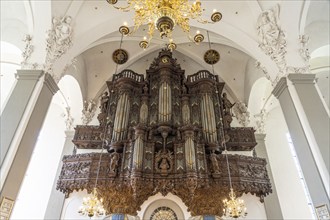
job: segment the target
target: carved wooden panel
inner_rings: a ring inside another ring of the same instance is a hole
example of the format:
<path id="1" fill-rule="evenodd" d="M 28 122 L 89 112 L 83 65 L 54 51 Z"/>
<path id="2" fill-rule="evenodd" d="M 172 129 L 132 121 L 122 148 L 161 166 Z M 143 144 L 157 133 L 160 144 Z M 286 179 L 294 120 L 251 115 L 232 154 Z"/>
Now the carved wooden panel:
<path id="1" fill-rule="evenodd" d="M 112 81 L 107 82 L 109 92 L 105 92 L 101 99 L 101 112 L 98 116 L 100 126 L 77 126 L 73 142 L 78 148 L 87 149 L 98 149 L 102 147 L 106 148 L 108 153 L 102 155 L 95 153 L 67 156 L 63 157 L 63 165 L 57 188 L 68 196 L 74 190 L 87 189 L 90 193 L 95 184 L 98 162 L 101 157 L 100 172 L 97 187 L 105 202 L 105 208 L 110 213 L 124 213 L 134 215 L 144 201 L 149 197 L 159 192 L 164 195 L 170 192 L 179 196 L 188 207 L 193 215 L 222 215 L 222 199 L 229 194 L 229 180 L 224 155 L 220 154 L 224 148 L 222 144 L 226 142 L 228 150 L 237 151 L 251 151 L 256 144 L 253 128 L 233 128 L 229 125 L 232 120 L 231 109 L 233 104 L 227 99 L 225 93 L 221 94 L 224 86 L 219 80 L 217 76 L 205 70 L 200 71 L 187 77 L 169 50 L 162 50 L 146 72 L 146 77 L 131 70 L 126 70 L 114 75 Z M 266 169 L 266 163 L 264 159 L 234 155 L 229 155 L 230 168 L 234 189 L 237 194 L 248 193 L 255 194 L 261 199 L 272 191 Z"/>
<path id="2" fill-rule="evenodd" d="M 217 155 L 216 158 L 220 171 L 212 176 L 211 168 L 205 177 L 200 177 L 192 173 L 183 174 L 179 172 L 175 175 L 168 176 L 164 177 L 159 169 L 151 176 L 147 172 L 133 178 L 132 176 L 118 176 L 125 169 L 125 166 L 118 166 L 118 169 L 113 166 L 113 155 L 108 153 L 102 155 L 100 170 L 97 188 L 99 189 L 100 196 L 106 200 L 106 208 L 108 212 L 122 213 L 121 210 L 128 214 L 135 215 L 137 210 L 148 197 L 159 192 L 165 196 L 170 192 L 180 197 L 192 213 L 192 215 L 222 215 L 222 200 L 229 194 L 229 183 L 225 155 Z M 266 163 L 265 159 L 251 157 L 239 155 L 228 155 L 233 187 L 237 195 L 240 196 L 244 193 L 250 193 L 259 197 L 262 202 L 264 197 L 272 192 L 266 168 Z M 90 153 L 67 156 L 63 157 L 63 167 L 57 185 L 57 189 L 68 195 L 75 190 L 87 189 L 90 193 L 94 187 L 98 166 L 98 162 L 100 157 L 100 153 Z M 119 154 L 116 163 L 121 164 L 123 154 Z M 207 164 L 212 163 L 208 157 Z M 108 198 L 111 202 L 107 203 Z"/>

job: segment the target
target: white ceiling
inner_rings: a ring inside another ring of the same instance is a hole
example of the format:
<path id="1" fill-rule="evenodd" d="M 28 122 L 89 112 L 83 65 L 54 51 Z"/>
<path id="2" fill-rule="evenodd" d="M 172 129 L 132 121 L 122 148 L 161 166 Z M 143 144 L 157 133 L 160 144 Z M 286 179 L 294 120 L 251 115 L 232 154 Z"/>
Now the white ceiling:
<path id="1" fill-rule="evenodd" d="M 246 1 L 208 0 L 202 0 L 202 5 L 205 9 L 203 14 L 207 20 L 215 8 L 222 13 L 223 19 L 219 23 L 206 25 L 191 21 L 192 35 L 199 29 L 205 37 L 205 41 L 200 46 L 195 45 L 176 27 L 174 33 L 174 39 L 178 46 L 174 54 L 182 68 L 186 70 L 186 74 L 192 74 L 201 69 L 211 70 L 210 66 L 203 61 L 203 54 L 209 47 L 207 36 L 207 31 L 209 31 L 212 47 L 220 52 L 221 58 L 220 62 L 215 65 L 215 71 L 226 84 L 232 98 L 247 102 L 247 98 L 254 81 L 262 76 L 262 73 L 251 65 L 256 59 L 262 62 L 267 68 L 270 74 L 277 74 L 277 67 L 258 47 L 258 38 L 256 28 L 257 19 L 261 12 L 272 7 L 278 2 L 281 6 L 281 13 L 280 22 L 284 28 L 291 27 L 296 20 L 291 18 L 297 17 L 300 23 L 296 25 L 296 34 L 292 34 L 288 29 L 288 42 L 297 41 L 300 26 L 306 27 L 306 31 L 310 36 L 311 51 L 325 45 L 329 44 L 329 1 L 264 1 L 250 0 Z M 105 86 L 105 81 L 111 78 L 117 67 L 112 60 L 112 52 L 119 48 L 120 40 L 119 26 L 126 22 L 131 26 L 133 13 L 126 13 L 116 10 L 104 0 L 83 1 L 67 0 L 53 0 L 50 5 L 52 16 L 59 17 L 68 15 L 73 18 L 72 24 L 74 37 L 72 47 L 54 66 L 55 72 L 61 73 L 65 65 L 70 64 L 73 57 L 78 60 L 73 68 L 69 68 L 66 73 L 74 76 L 81 85 L 84 99 L 97 98 Z M 1 38 L 23 49 L 24 45 L 21 40 L 25 34 L 37 29 L 33 24 L 37 21 L 30 18 L 41 19 L 34 12 L 35 4 L 41 4 L 39 1 L 18 0 L 20 1 L 1 1 Z M 164 46 L 166 41 L 160 39 L 156 32 L 150 47 L 146 51 L 139 48 L 138 43 L 146 33 L 146 27 L 141 27 L 135 34 L 124 38 L 123 47 L 129 54 L 129 59 L 127 63 L 118 67 L 118 71 L 128 67 L 136 72 L 144 73 L 153 59 Z M 119 4 L 123 5 L 126 1 L 120 0 Z M 305 19 L 300 19 L 305 14 Z M 46 0 L 42 4 L 47 4 Z"/>

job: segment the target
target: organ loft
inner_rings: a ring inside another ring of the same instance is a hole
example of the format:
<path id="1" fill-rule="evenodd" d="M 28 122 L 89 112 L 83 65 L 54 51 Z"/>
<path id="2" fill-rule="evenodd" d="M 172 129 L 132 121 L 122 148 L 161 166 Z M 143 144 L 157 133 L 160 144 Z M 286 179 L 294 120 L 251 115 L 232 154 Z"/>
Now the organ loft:
<path id="1" fill-rule="evenodd" d="M 238 197 L 247 192 L 257 196 L 262 200 L 272 191 L 270 181 L 267 174 L 265 159 L 235 154 L 235 151 L 252 151 L 256 145 L 253 128 L 243 127 L 231 127 L 232 117 L 231 109 L 233 105 L 223 91 L 224 83 L 220 82 L 218 76 L 204 70 L 187 76 L 169 50 L 162 50 L 151 64 L 145 75 L 136 73 L 131 70 L 124 70 L 118 74 L 114 74 L 112 80 L 107 82 L 108 90 L 102 95 L 100 103 L 99 125 L 76 126 L 73 142 L 78 149 L 105 149 L 100 158 L 100 153 L 75 154 L 64 156 L 62 170 L 56 187 L 68 197 L 71 192 L 86 189 L 90 194 L 96 184 L 99 196 L 104 200 L 103 204 L 107 213 L 120 213 L 132 215 L 136 215 L 141 206 L 150 196 L 160 193 L 165 196 L 170 192 L 182 199 L 192 216 L 203 215 L 223 215 L 223 205 L 222 200 L 226 198 L 229 192 L 229 175 L 224 153 L 225 148 L 232 153 L 228 155 L 229 167 L 233 189 Z"/>

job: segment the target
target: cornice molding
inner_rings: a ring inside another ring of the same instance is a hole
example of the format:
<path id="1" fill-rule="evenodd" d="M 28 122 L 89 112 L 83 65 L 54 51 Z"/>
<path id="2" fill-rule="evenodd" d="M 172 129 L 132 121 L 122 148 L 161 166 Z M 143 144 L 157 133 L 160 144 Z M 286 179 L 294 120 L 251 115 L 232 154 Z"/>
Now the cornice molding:
<path id="1" fill-rule="evenodd" d="M 44 83 L 52 93 L 54 95 L 59 89 L 59 88 L 56 83 L 52 76 L 50 74 L 46 73 L 45 75 L 45 79 Z"/>
<path id="2" fill-rule="evenodd" d="M 15 75 L 17 80 L 33 80 L 38 81 L 44 73 L 42 70 L 28 70 L 20 69 L 22 70 L 17 70 L 17 73 Z"/>
<path id="3" fill-rule="evenodd" d="M 294 84 L 315 84 L 315 74 L 289 74 L 288 77 L 289 80 Z"/>
<path id="4" fill-rule="evenodd" d="M 277 84 L 272 92 L 273 95 L 277 98 L 279 98 L 282 93 L 284 90 L 285 89 L 288 87 L 287 83 L 287 79 L 284 77 L 282 77 Z"/>

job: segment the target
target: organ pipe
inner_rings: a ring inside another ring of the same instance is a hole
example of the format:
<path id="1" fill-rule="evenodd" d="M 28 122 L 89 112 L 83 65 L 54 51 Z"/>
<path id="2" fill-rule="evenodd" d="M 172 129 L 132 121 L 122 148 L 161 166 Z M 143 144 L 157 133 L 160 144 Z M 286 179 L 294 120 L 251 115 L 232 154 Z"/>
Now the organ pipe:
<path id="1" fill-rule="evenodd" d="M 172 106 L 171 95 L 171 88 L 170 88 L 168 83 L 167 82 L 163 82 L 160 87 L 159 90 L 159 122 L 163 123 L 165 122 L 169 122 L 171 118 L 172 111 L 171 106 Z"/>
<path id="2" fill-rule="evenodd" d="M 202 97 L 201 106 L 201 110 L 202 118 L 201 116 L 203 131 L 205 138 L 208 143 L 216 143 L 217 141 L 216 125 L 215 120 L 214 105 L 212 100 L 209 94 L 204 94 Z"/>
<path id="3" fill-rule="evenodd" d="M 125 137 L 127 133 L 127 128 L 129 115 L 130 109 L 130 103 L 128 97 L 129 96 L 125 93 L 121 95 L 118 102 L 116 110 L 116 115 L 114 125 L 113 133 L 113 137 L 112 141 L 117 142 L 125 139 Z"/>

